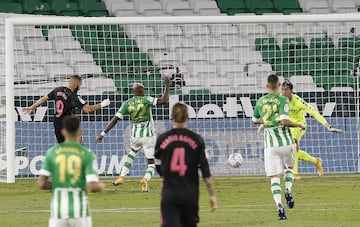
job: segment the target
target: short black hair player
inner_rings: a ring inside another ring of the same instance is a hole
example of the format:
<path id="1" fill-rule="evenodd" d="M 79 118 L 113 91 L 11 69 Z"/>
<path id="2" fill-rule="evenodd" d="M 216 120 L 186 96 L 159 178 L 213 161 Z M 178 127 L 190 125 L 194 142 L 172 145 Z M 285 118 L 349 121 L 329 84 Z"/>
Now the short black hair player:
<path id="1" fill-rule="evenodd" d="M 198 169 L 201 169 L 202 175 L 208 191 L 210 200 L 211 211 L 215 211 L 217 207 L 217 201 L 214 193 L 212 180 L 208 162 L 205 155 L 205 146 L 203 138 L 201 136 L 186 128 L 188 117 L 187 106 L 182 103 L 177 103 L 173 106 L 171 115 L 173 122 L 173 128 L 158 137 L 155 148 L 155 158 L 162 162 L 157 164 L 156 169 L 163 178 L 163 185 L 161 195 L 161 227 L 195 227 L 199 221 L 198 211 L 199 193 L 199 180 Z"/>
<path id="2" fill-rule="evenodd" d="M 54 125 L 55 133 L 58 143 L 64 142 L 64 137 L 61 132 L 62 128 L 62 120 L 67 116 L 73 115 L 76 108 L 82 109 L 86 113 L 92 112 L 107 106 L 110 104 L 110 100 L 108 99 L 103 100 L 102 102 L 94 105 L 88 105 L 82 98 L 78 96 L 77 92 L 80 88 L 82 84 L 82 80 L 80 76 L 76 75 L 71 76 L 67 87 L 58 87 L 52 90 L 49 94 L 44 96 L 38 100 L 32 105 L 29 107 L 22 108 L 24 112 L 29 114 L 39 106 L 45 102 L 49 100 L 54 100 L 55 104 L 55 110 L 53 125 Z"/>

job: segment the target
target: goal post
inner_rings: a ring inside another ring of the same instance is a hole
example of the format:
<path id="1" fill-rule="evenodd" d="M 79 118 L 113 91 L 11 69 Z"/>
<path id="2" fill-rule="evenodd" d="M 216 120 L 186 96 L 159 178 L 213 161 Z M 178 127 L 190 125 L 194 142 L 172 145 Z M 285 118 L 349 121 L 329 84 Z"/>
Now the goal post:
<path id="1" fill-rule="evenodd" d="M 350 173 L 359 172 L 360 132 L 359 103 L 360 17 L 356 14 L 334 14 L 330 15 L 290 15 L 183 17 L 73 17 L 21 16 L 5 18 L 5 78 L 0 84 L 6 88 L 6 113 L 1 122 L 0 181 L 11 183 L 17 178 L 29 178 L 37 175 L 47 149 L 56 144 L 52 122 L 56 107 L 53 102 L 44 103 L 31 115 L 22 114 L 22 108 L 28 106 L 57 86 L 66 86 L 70 76 L 78 73 L 84 80 L 78 94 L 91 105 L 109 97 L 112 105 L 88 115 L 77 110 L 77 115 L 81 117 L 84 145 L 95 152 L 99 165 L 99 174 L 107 176 L 119 175 L 122 157 L 129 149 L 130 123 L 128 119 L 119 122 L 98 145 L 94 144 L 95 138 L 104 128 L 124 101 L 132 96 L 132 83 L 139 82 L 146 86 L 146 95 L 161 97 L 164 87 L 163 74 L 172 74 L 170 101 L 168 105 L 154 107 L 152 111 L 158 134 L 170 128 L 169 109 L 177 101 L 184 101 L 189 107 L 189 128 L 201 134 L 205 140 L 209 162 L 214 175 L 260 175 L 264 173 L 262 134 L 256 134 L 257 127 L 251 124 L 252 111 L 257 100 L 266 93 L 265 80 L 271 72 L 293 82 L 296 93 L 324 115 L 330 124 L 345 131 L 341 134 L 332 134 L 312 117 L 307 116 L 308 130 L 300 144 L 302 149 L 317 157 L 322 158 L 326 173 Z M 133 176 L 141 176 L 146 168 L 145 157 L 141 152 L 129 172 Z M 244 161 L 240 168 L 231 168 L 227 162 L 227 157 L 234 152 L 242 153 Z M 300 162 L 300 173 L 317 173 L 311 164 Z"/>

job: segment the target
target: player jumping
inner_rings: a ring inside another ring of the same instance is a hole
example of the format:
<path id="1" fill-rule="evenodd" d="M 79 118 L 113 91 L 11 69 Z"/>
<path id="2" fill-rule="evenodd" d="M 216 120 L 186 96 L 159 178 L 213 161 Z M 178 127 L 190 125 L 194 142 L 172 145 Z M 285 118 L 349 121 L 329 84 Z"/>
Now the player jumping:
<path id="1" fill-rule="evenodd" d="M 173 106 L 171 115 L 173 122 L 173 128 L 158 137 L 155 148 L 156 149 L 155 156 L 161 163 L 157 163 L 156 168 L 159 173 L 163 178 L 163 185 L 161 195 L 161 227 L 168 227 L 180 226 L 185 227 L 196 227 L 199 220 L 198 213 L 199 191 L 199 182 L 198 169 L 201 169 L 203 178 L 209 193 L 211 211 L 217 210 L 217 202 L 213 188 L 213 185 L 208 162 L 205 155 L 205 146 L 203 138 L 199 135 L 191 131 L 186 128 L 188 117 L 187 106 L 181 103 L 177 103 Z"/>
<path id="2" fill-rule="evenodd" d="M 266 175 L 271 178 L 271 189 L 274 200 L 278 210 L 278 219 L 281 220 L 287 219 L 284 208 L 282 204 L 280 180 L 280 174 L 284 173 L 285 185 L 285 196 L 288 207 L 293 209 L 294 205 L 294 201 L 291 190 L 292 188 L 294 178 L 293 169 L 296 153 L 295 143 L 291 135 L 289 127 L 298 127 L 304 130 L 305 129 L 305 125 L 289 120 L 289 102 L 287 98 L 280 95 L 279 90 L 280 85 L 278 76 L 274 75 L 270 75 L 267 79 L 267 87 L 270 93 L 262 97 L 257 101 L 252 120 L 256 124 L 264 124 L 265 129 L 264 150 L 264 158 Z"/>
<path id="3" fill-rule="evenodd" d="M 118 111 L 106 127 L 96 139 L 96 143 L 99 143 L 108 132 L 117 124 L 118 120 L 123 119 L 124 115 L 129 114 L 132 122 L 132 129 L 130 141 L 130 145 L 131 149 L 127 156 L 125 163 L 121 171 L 119 178 L 113 182 L 114 186 L 119 185 L 124 183 L 124 179 L 134 161 L 137 154 L 140 150 L 143 150 L 148 161 L 148 167 L 143 178 L 141 179 L 142 191 L 144 192 L 148 192 L 148 183 L 153 175 L 155 170 L 154 157 L 154 150 L 156 138 L 151 109 L 152 106 L 166 104 L 169 99 L 169 94 L 170 78 L 165 76 L 165 90 L 163 95 L 160 99 L 148 96 L 145 96 L 145 87 L 140 83 L 135 83 L 133 86 L 133 92 L 134 96 L 128 100 L 124 102 Z"/>
<path id="4" fill-rule="evenodd" d="M 80 119 L 74 116 L 68 116 L 63 119 L 63 133 L 66 141 L 51 148 L 47 151 L 44 165 L 40 171 L 38 185 L 40 189 L 47 190 L 52 190 L 53 194 L 51 205 L 51 217 L 49 221 L 49 227 L 55 227 L 62 226 L 75 227 L 84 226 L 88 227 L 92 226 L 89 204 L 87 197 L 87 188 L 92 192 L 100 192 L 104 190 L 105 186 L 99 182 L 96 159 L 93 153 L 88 150 L 79 143 L 82 132 L 80 128 Z M 52 182 L 48 180 L 52 176 Z"/>
<path id="5" fill-rule="evenodd" d="M 328 124 L 327 120 L 310 105 L 297 95 L 293 93 L 293 84 L 287 79 L 282 85 L 282 95 L 286 97 L 290 100 L 289 104 L 290 108 L 289 117 L 292 121 L 297 122 L 302 124 L 306 124 L 306 120 L 304 115 L 304 111 L 305 112 L 313 117 L 320 123 L 326 127 L 330 132 L 335 132 L 339 133 L 341 130 L 335 128 Z M 318 173 L 320 176 L 324 174 L 324 171 L 322 167 L 322 161 L 320 158 L 316 158 L 312 156 L 305 151 L 301 150 L 299 144 L 302 137 L 306 131 L 298 128 L 290 128 L 291 132 L 296 144 L 297 149 L 297 153 L 295 161 L 294 170 L 295 179 L 300 179 L 298 172 L 298 160 L 302 160 L 313 163 L 317 169 Z"/>
<path id="6" fill-rule="evenodd" d="M 23 112 L 29 114 L 39 106 L 49 100 L 55 100 L 55 107 L 56 111 L 54 115 L 54 119 L 53 123 L 55 131 L 55 133 L 58 143 L 64 142 L 64 137 L 61 132 L 62 128 L 62 121 L 66 116 L 73 115 L 76 108 L 82 109 L 85 113 L 89 113 L 97 110 L 107 106 L 111 103 L 109 99 L 104 99 L 101 103 L 93 105 L 87 105 L 85 101 L 79 96 L 78 96 L 77 92 L 80 88 L 82 84 L 82 80 L 80 76 L 75 75 L 70 77 L 70 80 L 67 87 L 58 87 L 51 91 L 48 95 L 44 96 L 38 100 L 32 105 L 28 107 L 23 108 Z"/>

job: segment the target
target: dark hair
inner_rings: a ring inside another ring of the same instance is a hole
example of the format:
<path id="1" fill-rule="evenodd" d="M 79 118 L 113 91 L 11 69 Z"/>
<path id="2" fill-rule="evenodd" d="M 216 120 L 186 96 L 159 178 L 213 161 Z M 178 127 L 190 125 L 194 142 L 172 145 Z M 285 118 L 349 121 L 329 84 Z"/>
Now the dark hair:
<path id="1" fill-rule="evenodd" d="M 63 119 L 62 124 L 63 128 L 70 134 L 74 134 L 79 130 L 80 126 L 80 119 L 78 117 L 74 116 L 67 116 Z"/>
<path id="2" fill-rule="evenodd" d="M 175 104 L 174 105 L 172 108 L 172 117 L 174 122 L 179 123 L 184 123 L 188 118 L 188 112 L 186 104 L 179 102 Z"/>
<path id="3" fill-rule="evenodd" d="M 282 84 L 282 86 L 288 88 L 292 91 L 293 89 L 293 85 L 290 80 L 285 80 Z"/>
<path id="4" fill-rule="evenodd" d="M 267 82 L 270 89 L 275 89 L 277 88 L 279 83 L 279 79 L 277 75 L 275 74 L 270 74 L 267 79 Z"/>
<path id="5" fill-rule="evenodd" d="M 82 80 L 82 78 L 78 75 L 74 75 L 70 77 L 70 80 L 75 80 L 81 82 Z"/>

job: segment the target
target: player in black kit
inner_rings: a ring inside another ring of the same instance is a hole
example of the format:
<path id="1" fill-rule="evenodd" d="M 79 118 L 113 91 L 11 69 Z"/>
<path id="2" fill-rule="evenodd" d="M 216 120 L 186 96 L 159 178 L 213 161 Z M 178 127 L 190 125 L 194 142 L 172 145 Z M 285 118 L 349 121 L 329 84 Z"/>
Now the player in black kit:
<path id="1" fill-rule="evenodd" d="M 45 102 L 49 100 L 55 100 L 55 107 L 56 111 L 54 115 L 54 119 L 53 126 L 54 124 L 55 133 L 58 143 L 64 142 L 64 137 L 61 132 L 62 128 L 62 121 L 65 116 L 74 115 L 74 110 L 77 108 L 82 109 L 86 113 L 92 112 L 107 106 L 111 103 L 109 99 L 104 99 L 101 103 L 93 105 L 87 105 L 85 101 L 79 96 L 78 97 L 77 91 L 81 88 L 82 81 L 81 77 L 75 75 L 70 78 L 69 83 L 67 87 L 58 87 L 51 91 L 48 95 L 44 96 L 35 102 L 32 106 L 24 108 L 23 109 L 24 112 L 29 114 L 39 106 Z"/>
<path id="2" fill-rule="evenodd" d="M 199 191 L 199 183 L 198 168 L 200 168 L 202 173 L 203 178 L 208 190 L 210 199 L 211 211 L 215 211 L 217 207 L 217 201 L 214 194 L 213 185 L 208 162 L 205 155 L 205 146 L 204 141 L 201 136 L 186 128 L 188 117 L 187 106 L 182 103 L 177 103 L 173 106 L 171 115 L 173 122 L 173 128 L 158 137 L 155 148 L 155 157 L 157 160 L 157 170 L 163 178 L 163 185 L 161 197 L 161 227 L 195 227 L 199 221 L 198 213 Z"/>

